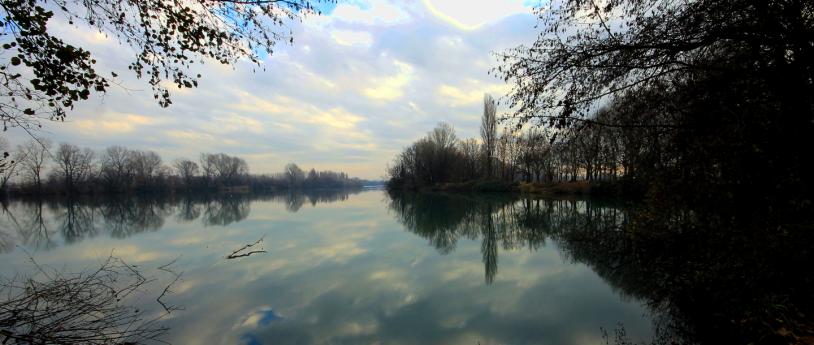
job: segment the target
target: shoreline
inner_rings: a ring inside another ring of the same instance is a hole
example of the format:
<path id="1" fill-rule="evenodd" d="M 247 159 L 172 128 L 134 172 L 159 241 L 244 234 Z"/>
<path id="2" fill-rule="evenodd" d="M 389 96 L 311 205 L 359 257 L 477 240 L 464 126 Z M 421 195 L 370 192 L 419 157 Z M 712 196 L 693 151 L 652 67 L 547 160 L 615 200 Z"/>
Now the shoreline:
<path id="1" fill-rule="evenodd" d="M 411 187 L 387 185 L 387 189 L 393 191 L 438 192 L 467 193 L 507 193 L 540 196 L 581 196 L 604 197 L 627 198 L 640 199 L 644 197 L 644 189 L 640 185 L 628 180 L 604 181 L 585 181 L 587 180 L 538 183 L 522 182 L 511 182 L 491 180 L 473 180 L 462 182 L 451 182 L 428 186 L 411 186 Z"/>

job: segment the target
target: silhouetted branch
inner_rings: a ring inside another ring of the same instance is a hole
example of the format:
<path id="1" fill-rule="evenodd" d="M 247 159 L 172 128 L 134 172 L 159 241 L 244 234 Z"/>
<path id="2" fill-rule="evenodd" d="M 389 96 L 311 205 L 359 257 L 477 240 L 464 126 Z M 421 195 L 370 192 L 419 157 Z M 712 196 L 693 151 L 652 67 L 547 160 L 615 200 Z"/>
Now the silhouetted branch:
<path id="1" fill-rule="evenodd" d="M 249 256 L 253 254 L 260 253 L 266 253 L 266 251 L 261 249 L 262 250 L 257 250 L 245 252 L 242 252 L 253 247 L 256 245 L 261 244 L 265 236 L 263 236 L 258 240 L 254 243 L 248 244 L 234 251 L 225 258 L 228 259 L 232 259 Z"/>
<path id="2" fill-rule="evenodd" d="M 180 256 L 170 262 L 162 266 L 158 267 L 158 269 L 169 273 L 174 275 L 174 279 L 167 285 L 165 287 L 160 295 L 155 300 L 163 307 L 167 314 L 169 314 L 175 310 L 183 310 L 183 308 L 177 306 L 171 305 L 168 306 L 162 299 L 167 293 L 174 293 L 170 289 L 182 276 L 183 272 L 178 273 L 168 268 L 180 258 Z"/>
<path id="3" fill-rule="evenodd" d="M 150 319 L 144 319 L 139 308 L 122 302 L 156 279 L 143 276 L 135 267 L 111 255 L 95 270 L 78 273 L 68 273 L 46 269 L 31 259 L 36 268 L 36 273 L 31 276 L 18 275 L 0 283 L 0 291 L 6 298 L 0 305 L 0 338 L 3 344 L 127 344 L 157 341 L 168 331 L 168 327 L 155 325 L 166 314 Z M 165 293 L 178 279 L 178 275 L 165 289 Z"/>

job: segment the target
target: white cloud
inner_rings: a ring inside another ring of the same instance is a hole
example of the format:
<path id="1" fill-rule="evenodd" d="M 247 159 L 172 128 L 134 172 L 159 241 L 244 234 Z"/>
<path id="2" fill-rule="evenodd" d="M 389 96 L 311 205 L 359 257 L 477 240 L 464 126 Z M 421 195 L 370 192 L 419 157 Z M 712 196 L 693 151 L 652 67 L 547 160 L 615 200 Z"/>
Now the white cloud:
<path id="1" fill-rule="evenodd" d="M 234 132 L 238 132 L 243 133 L 247 132 L 260 134 L 265 132 L 263 124 L 257 116 L 249 116 L 236 113 L 227 113 L 218 116 L 212 124 L 207 128 L 209 132 L 213 133 Z"/>
<path id="2" fill-rule="evenodd" d="M 359 121 L 363 120 L 362 117 L 351 113 L 339 107 L 319 112 L 308 121 L 311 123 L 321 125 L 325 125 L 341 129 L 349 129 L 354 128 Z"/>
<path id="3" fill-rule="evenodd" d="M 372 45 L 373 41 L 373 37 L 370 32 L 363 31 L 347 30 L 332 30 L 331 33 L 331 37 L 338 43 L 342 45 L 348 46 L 359 45 L 368 47 Z"/>
<path id="4" fill-rule="evenodd" d="M 473 30 L 478 28 L 485 24 L 495 22 L 509 16 L 520 13 L 530 13 L 530 9 L 524 5 L 522 0 L 481 1 L 474 3 L 470 0 L 422 0 L 428 11 L 437 17 L 459 29 L 466 30 Z"/>
<path id="5" fill-rule="evenodd" d="M 330 16 L 331 18 L 348 23 L 367 25 L 393 25 L 403 23 L 410 20 L 410 16 L 402 9 L 386 1 L 380 0 L 371 0 L 369 1 L 361 1 L 353 3 L 349 3 L 345 2 L 338 4 Z"/>
<path id="6" fill-rule="evenodd" d="M 94 136 L 114 134 L 122 134 L 134 132 L 139 127 L 157 124 L 164 121 L 158 119 L 137 114 L 127 113 L 111 112 L 103 114 L 98 119 L 93 119 L 81 118 L 69 121 L 81 132 L 85 135 Z"/>
<path id="7" fill-rule="evenodd" d="M 369 87 L 364 90 L 364 95 L 373 100 L 392 101 L 401 98 L 404 93 L 404 88 L 412 81 L 414 74 L 414 68 L 408 64 L 394 59 L 393 63 L 397 70 L 395 74 L 390 76 L 379 78 L 374 82 L 374 86 Z"/>
<path id="8" fill-rule="evenodd" d="M 115 38 L 105 38 L 90 30 L 66 29 L 66 41 L 89 49 L 99 62 L 96 67 L 102 73 L 117 72 L 123 88 L 113 87 L 104 95 L 95 95 L 90 101 L 80 102 L 64 123 L 46 123 L 43 135 L 57 142 L 68 142 L 98 150 L 111 145 L 122 145 L 137 149 L 157 151 L 168 162 L 179 157 L 197 157 L 200 152 L 223 152 L 244 157 L 254 173 L 278 172 L 286 162 L 296 162 L 305 167 L 342 170 L 363 178 L 379 178 L 394 155 L 441 120 L 453 124 L 461 137 L 476 136 L 483 92 L 504 95 L 501 83 L 486 75 L 494 60 L 490 53 L 534 39 L 534 18 L 530 15 L 524 21 L 491 21 L 490 30 L 462 31 L 435 18 L 420 1 L 397 2 L 380 0 L 366 1 L 351 0 L 337 5 L 332 14 L 308 17 L 301 23 L 291 23 L 296 38 L 294 45 L 278 45 L 274 54 L 263 61 L 263 71 L 248 63 L 225 65 L 210 62 L 193 65 L 193 74 L 203 74 L 198 88 L 185 90 L 170 87 L 173 104 L 168 109 L 157 106 L 147 81 L 137 79 L 126 70 L 134 52 L 121 46 Z M 4 132 L 13 145 L 28 139 L 23 131 Z M 512 11 L 495 11 L 493 19 Z M 461 10 L 479 6 L 468 3 Z"/>
<path id="9" fill-rule="evenodd" d="M 440 85 L 437 90 L 439 98 L 439 102 L 448 104 L 453 107 L 479 105 L 482 101 L 485 93 L 489 93 L 496 97 L 500 97 L 507 93 L 509 89 L 508 85 L 500 83 L 494 83 L 488 84 L 475 80 L 468 80 L 464 85 L 456 86 L 445 84 Z"/>

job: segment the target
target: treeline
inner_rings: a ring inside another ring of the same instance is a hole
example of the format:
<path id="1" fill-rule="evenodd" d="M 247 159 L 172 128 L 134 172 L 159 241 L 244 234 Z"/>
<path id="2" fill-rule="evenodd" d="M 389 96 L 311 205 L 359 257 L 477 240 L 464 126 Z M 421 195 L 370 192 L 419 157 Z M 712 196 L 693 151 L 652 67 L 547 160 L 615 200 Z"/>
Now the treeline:
<path id="1" fill-rule="evenodd" d="M 501 64 L 491 72 L 512 86 L 506 99 L 512 127 L 538 128 L 519 132 L 509 129 L 498 137 L 491 119 L 486 121 L 480 142 L 449 140 L 451 131 L 445 126 L 437 130 L 405 150 L 390 169 L 391 185 L 420 186 L 474 178 L 488 179 L 549 181 L 583 179 L 624 179 L 647 190 L 649 195 L 672 202 L 730 208 L 750 216 L 757 207 L 768 212 L 787 211 L 786 216 L 810 216 L 813 204 L 811 165 L 814 160 L 811 139 L 814 134 L 814 34 L 814 2 L 801 0 L 779 1 L 712 0 L 659 2 L 623 0 L 597 6 L 589 0 L 555 2 L 537 12 L 541 22 L 537 41 L 499 53 Z M 626 23 L 612 28 L 606 23 Z"/>
<path id="2" fill-rule="evenodd" d="M 812 109 L 780 93 L 767 80 L 743 78 L 734 64 L 735 71 L 712 69 L 718 64 L 709 60 L 710 69 L 694 71 L 696 76 L 690 80 L 680 76 L 664 82 L 652 82 L 605 99 L 602 105 L 583 117 L 559 117 L 523 119 L 523 126 L 512 126 L 497 130 L 493 99 L 486 95 L 480 139 L 458 139 L 451 124 L 442 123 L 400 153 L 388 169 L 390 188 L 412 189 L 471 181 L 512 183 L 520 181 L 542 183 L 585 180 L 604 182 L 592 185 L 612 186 L 612 192 L 642 194 L 685 204 L 708 204 L 740 210 L 769 206 L 773 212 L 783 208 L 800 216 L 799 209 L 810 209 L 812 192 L 809 168 L 814 160 L 809 139 L 814 127 Z M 734 51 L 739 63 L 748 64 L 750 52 Z"/>
<path id="3" fill-rule="evenodd" d="M 586 0 L 556 2 L 538 12 L 541 31 L 533 43 L 510 49 L 497 56 L 502 63 L 492 72 L 511 86 L 507 99 L 513 121 L 569 131 L 576 140 L 591 144 L 580 151 L 602 149 L 604 137 L 623 142 L 619 156 L 632 163 L 632 175 L 640 177 L 652 196 L 665 201 L 718 209 L 730 207 L 733 211 L 753 218 L 757 213 L 782 218 L 800 218 L 810 228 L 814 192 L 810 170 L 814 159 L 811 142 L 814 130 L 814 2 L 806 0 L 782 0 L 612 1 L 602 6 Z"/>
<path id="4" fill-rule="evenodd" d="M 80 194 L 135 193 L 206 192 L 216 191 L 239 192 L 284 190 L 291 189 L 331 189 L 363 186 L 367 181 L 351 177 L 342 172 L 310 170 L 306 172 L 294 163 L 287 164 L 283 173 L 252 175 L 245 160 L 241 158 L 222 153 L 201 153 L 197 161 L 183 158 L 167 163 L 155 152 L 130 149 L 122 146 L 111 146 L 99 152 L 67 143 L 53 145 L 50 141 L 34 138 L 10 151 L 4 141 L 0 145 L 8 155 L 0 172 L 0 191 L 3 195 L 12 194 Z"/>
<path id="5" fill-rule="evenodd" d="M 584 180 L 603 180 L 632 179 L 641 174 L 640 166 L 651 164 L 659 147 L 648 141 L 648 137 L 620 127 L 592 127 L 554 130 L 533 126 L 518 129 L 506 127 L 498 131 L 494 99 L 489 95 L 485 95 L 480 140 L 474 138 L 458 139 L 452 126 L 446 123 L 441 123 L 424 137 L 405 149 L 388 169 L 390 187 L 412 189 L 448 183 L 474 181 L 532 182 L 541 183 Z M 614 111 L 602 110 L 598 118 L 604 121 L 613 121 Z"/>

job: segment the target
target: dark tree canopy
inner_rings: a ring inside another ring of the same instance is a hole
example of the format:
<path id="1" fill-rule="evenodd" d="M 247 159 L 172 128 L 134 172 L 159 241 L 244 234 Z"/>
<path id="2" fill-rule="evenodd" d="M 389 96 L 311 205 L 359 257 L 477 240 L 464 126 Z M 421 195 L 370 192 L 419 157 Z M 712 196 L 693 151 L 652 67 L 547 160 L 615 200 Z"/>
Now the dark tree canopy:
<path id="1" fill-rule="evenodd" d="M 810 178 L 814 156 L 810 139 L 814 134 L 814 2 L 805 0 L 555 0 L 537 11 L 542 32 L 532 45 L 510 49 L 499 56 L 504 62 L 495 72 L 513 86 L 507 100 L 514 111 L 510 116 L 519 124 L 534 122 L 554 129 L 555 134 L 580 132 L 589 127 L 623 128 L 617 137 L 625 140 L 623 156 L 636 167 L 635 175 L 650 184 L 653 194 L 668 197 L 681 196 L 689 203 L 732 205 L 741 212 L 758 206 L 773 214 L 782 209 L 801 216 L 810 208 L 814 187 Z"/>
<path id="2" fill-rule="evenodd" d="M 0 16 L 2 55 L 0 59 L 0 98 L 0 118 L 5 128 L 18 126 L 28 130 L 38 128 L 40 119 L 64 120 L 67 111 L 78 101 L 87 99 L 93 92 L 105 92 L 118 75 L 114 72 L 109 76 L 98 74 L 95 68 L 96 60 L 88 50 L 67 43 L 49 27 L 49 20 L 65 20 L 71 24 L 96 30 L 116 37 L 120 42 L 133 48 L 136 55 L 128 68 L 138 77 L 148 79 L 156 100 L 163 108 L 171 104 L 170 93 L 161 82 L 170 81 L 180 88 L 195 88 L 201 75 L 189 71 L 194 63 L 204 63 L 207 59 L 230 65 L 244 58 L 260 66 L 262 54 L 272 54 L 275 45 L 280 42 L 293 43 L 292 33 L 286 26 L 286 21 L 300 19 L 304 15 L 320 13 L 314 3 L 334 0 L 195 0 L 182 2 L 173 0 L 0 0 Z"/>
<path id="3" fill-rule="evenodd" d="M 773 84 L 766 86 L 795 91 L 787 97 L 794 98 L 797 112 L 811 119 L 814 94 L 814 3 L 805 0 L 626 0 L 555 0 L 537 10 L 542 32 L 532 46 L 521 46 L 499 55 L 503 63 L 495 72 L 513 86 L 508 102 L 517 109 L 513 116 L 522 122 L 537 119 L 555 127 L 564 127 L 578 122 L 583 123 L 599 103 L 607 102 L 610 97 L 658 86 L 669 92 L 675 82 L 691 80 L 700 73 L 738 71 L 744 79 L 772 80 Z"/>

